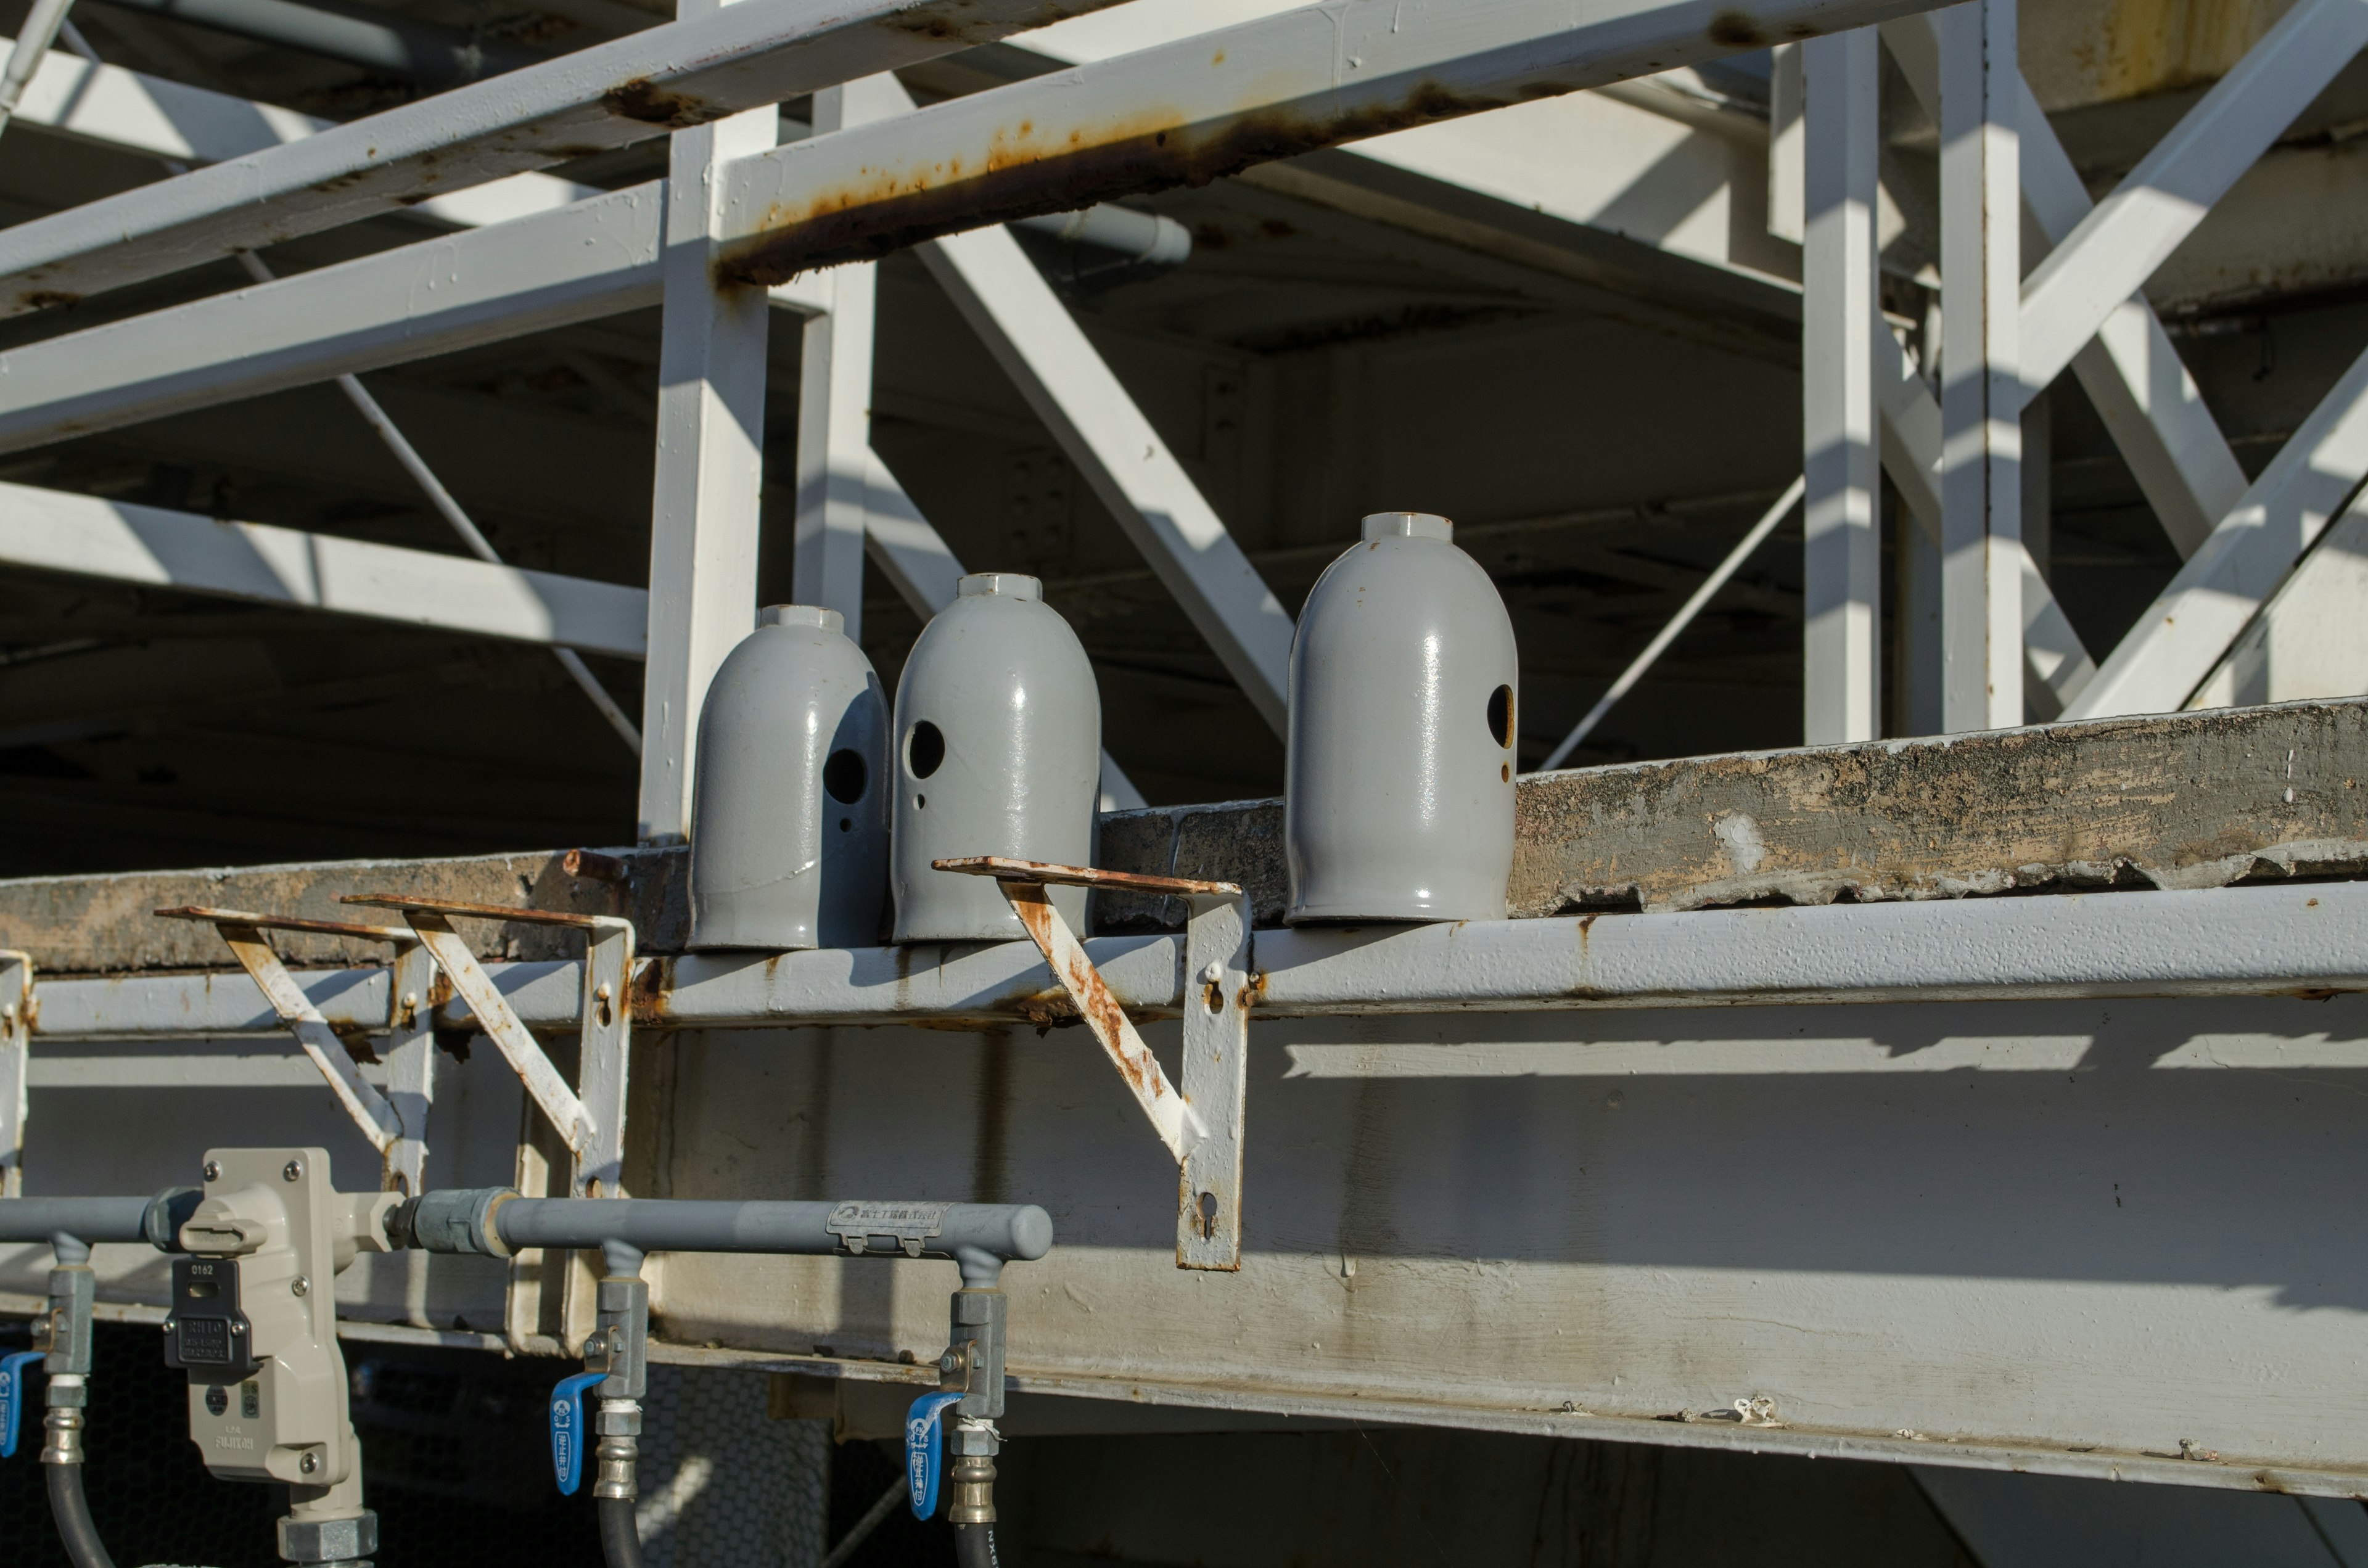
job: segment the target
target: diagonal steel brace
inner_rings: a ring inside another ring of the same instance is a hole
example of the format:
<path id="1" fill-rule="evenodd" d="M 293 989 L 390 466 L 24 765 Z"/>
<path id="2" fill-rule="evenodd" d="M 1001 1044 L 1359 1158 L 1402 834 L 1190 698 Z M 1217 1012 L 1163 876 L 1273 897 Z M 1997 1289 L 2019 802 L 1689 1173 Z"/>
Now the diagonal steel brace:
<path id="1" fill-rule="evenodd" d="M 263 934 L 266 930 L 285 930 L 385 941 L 395 945 L 398 954 L 418 946 L 412 933 L 403 928 L 271 915 L 200 905 L 156 909 L 156 916 L 212 924 L 283 1024 L 321 1073 L 358 1128 L 381 1157 L 384 1187 L 416 1194 L 421 1189 L 426 1149 L 425 1096 L 415 1123 L 408 1126 L 393 1104 L 364 1079 L 351 1053 L 280 960 Z M 400 1028 L 401 994 L 395 996 L 390 1024 Z"/>
<path id="2" fill-rule="evenodd" d="M 386 894 L 345 894 L 344 903 L 400 910 L 416 938 L 424 944 L 573 1156 L 570 1192 L 578 1197 L 620 1196 L 630 1048 L 629 984 L 633 959 L 634 931 L 630 919 Z M 574 927 L 586 933 L 580 1070 L 581 1094 L 570 1086 L 450 922 L 460 917 Z"/>
<path id="3" fill-rule="evenodd" d="M 1251 920 L 1247 899 L 1238 885 L 983 857 L 934 860 L 936 869 L 994 877 L 1064 989 L 1111 1060 L 1179 1168 L 1177 1266 L 1183 1268 L 1230 1271 L 1239 1268 L 1243 1132 L 1246 1114 Z M 1048 895 L 1051 886 L 1080 886 L 1181 898 L 1189 909 L 1184 962 L 1181 1092 L 1172 1084 Z"/>

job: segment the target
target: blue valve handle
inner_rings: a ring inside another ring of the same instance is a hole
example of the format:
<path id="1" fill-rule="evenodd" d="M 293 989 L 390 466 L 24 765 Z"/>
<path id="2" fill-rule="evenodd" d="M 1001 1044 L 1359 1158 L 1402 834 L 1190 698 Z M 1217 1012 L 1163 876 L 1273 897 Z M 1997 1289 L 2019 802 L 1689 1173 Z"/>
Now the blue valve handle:
<path id="1" fill-rule="evenodd" d="M 911 1507 L 916 1517 L 927 1520 L 936 1511 L 939 1484 L 942 1451 L 942 1411 L 966 1396 L 959 1392 L 935 1392 L 917 1398 L 909 1408 L 905 1429 L 907 1479 Z"/>
<path id="2" fill-rule="evenodd" d="M 13 1457 L 18 1444 L 21 1413 L 28 1392 L 25 1369 L 28 1363 L 44 1359 L 47 1352 L 35 1350 L 10 1354 L 0 1358 L 0 1458 Z"/>
<path id="3" fill-rule="evenodd" d="M 608 1379 L 607 1372 L 585 1372 L 570 1376 L 556 1385 L 550 1405 L 550 1431 L 556 1483 L 563 1495 L 574 1495 L 580 1486 L 582 1462 L 588 1435 L 585 1390 Z"/>

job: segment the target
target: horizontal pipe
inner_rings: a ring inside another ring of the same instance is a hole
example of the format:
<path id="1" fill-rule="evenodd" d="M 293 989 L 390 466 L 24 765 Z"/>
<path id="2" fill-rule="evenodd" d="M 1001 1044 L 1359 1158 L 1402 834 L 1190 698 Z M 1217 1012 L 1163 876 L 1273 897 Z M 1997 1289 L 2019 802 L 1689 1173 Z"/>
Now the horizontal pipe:
<path id="1" fill-rule="evenodd" d="M 518 68 L 541 58 L 526 51 L 409 23 L 371 19 L 283 0 L 103 0 L 107 4 L 359 65 L 429 85 L 449 85 Z"/>
<path id="2" fill-rule="evenodd" d="M 641 1252 L 754 1253 L 795 1256 L 882 1256 L 950 1259 L 961 1263 L 965 1282 L 991 1285 L 1004 1262 L 1041 1259 L 1053 1243 L 1051 1217 L 1039 1205 L 814 1201 L 526 1199 L 505 1187 L 436 1191 L 403 1205 L 388 1230 L 426 1251 L 506 1256 L 525 1248 L 552 1247 L 589 1250 L 618 1243 Z"/>
<path id="3" fill-rule="evenodd" d="M 195 1187 L 172 1187 L 150 1197 L 67 1197 L 0 1199 L 0 1243 L 40 1243 L 63 1234 L 84 1243 L 146 1243 L 163 1250 L 176 1251 L 178 1227 L 195 1207 L 200 1193 Z"/>

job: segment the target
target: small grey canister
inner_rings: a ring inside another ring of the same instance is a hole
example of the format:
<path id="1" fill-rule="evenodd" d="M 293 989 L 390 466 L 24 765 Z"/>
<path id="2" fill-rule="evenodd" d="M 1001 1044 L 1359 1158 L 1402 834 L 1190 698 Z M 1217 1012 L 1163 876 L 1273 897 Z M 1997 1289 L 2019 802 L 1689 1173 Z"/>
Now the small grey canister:
<path id="1" fill-rule="evenodd" d="M 1452 524 L 1429 513 L 1382 513 L 1363 518 L 1362 539 L 1325 570 L 1301 610 L 1292 653 L 1285 799 L 1291 922 L 1505 918 L 1513 846 L 1518 656 L 1510 620 L 1488 574 L 1452 542 Z"/>
<path id="2" fill-rule="evenodd" d="M 1025 939 L 1026 934 L 994 880 L 933 869 L 937 859 L 992 855 L 1057 864 L 1086 865 L 1091 853 L 1099 780 L 1100 716 L 1097 681 L 1082 646 L 1064 618 L 1042 602 L 1041 581 L 1030 575 L 985 572 L 962 578 L 956 598 L 924 628 L 901 674 L 894 708 L 895 791 L 891 869 L 896 942 Z M 1084 928 L 1085 889 L 1061 889 L 1052 899 L 1075 929 Z"/>
<path id="3" fill-rule="evenodd" d="M 791 604 L 762 609 L 757 627 L 729 653 L 708 687 L 698 734 L 690 858 L 691 948 L 780 949 L 875 945 L 885 899 L 889 835 L 888 709 L 881 682 L 863 653 L 844 634 L 838 611 Z"/>

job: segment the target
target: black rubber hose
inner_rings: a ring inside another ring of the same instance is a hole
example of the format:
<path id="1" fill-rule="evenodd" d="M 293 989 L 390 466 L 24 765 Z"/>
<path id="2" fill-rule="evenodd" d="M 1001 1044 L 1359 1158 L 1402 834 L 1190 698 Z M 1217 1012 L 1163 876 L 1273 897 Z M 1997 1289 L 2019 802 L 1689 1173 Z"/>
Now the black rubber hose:
<path id="1" fill-rule="evenodd" d="M 100 1540 L 88 1509 L 83 1483 L 83 1467 L 79 1464 L 45 1464 L 51 1506 L 58 1534 L 74 1568 L 115 1568 L 111 1559 Z"/>
<path id="2" fill-rule="evenodd" d="M 597 1498 L 596 1508 L 604 1558 L 609 1568 L 643 1568 L 642 1547 L 638 1538 L 633 1500 L 620 1498 Z"/>
<path id="3" fill-rule="evenodd" d="M 956 1524 L 955 1533 L 959 1568 L 999 1568 L 993 1524 Z"/>

